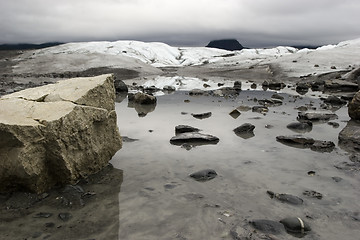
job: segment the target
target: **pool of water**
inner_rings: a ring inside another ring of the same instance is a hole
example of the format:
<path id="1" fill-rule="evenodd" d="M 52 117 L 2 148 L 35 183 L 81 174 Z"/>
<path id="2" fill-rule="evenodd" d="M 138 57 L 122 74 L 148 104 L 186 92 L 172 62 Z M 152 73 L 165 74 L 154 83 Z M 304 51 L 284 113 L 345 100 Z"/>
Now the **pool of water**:
<path id="1" fill-rule="evenodd" d="M 315 123 L 311 132 L 302 135 L 319 140 L 333 141 L 337 147 L 330 153 L 321 153 L 310 150 L 286 146 L 276 141 L 276 136 L 298 134 L 285 127 L 289 123 L 297 121 L 298 107 L 308 105 L 318 108 L 322 102 L 318 98 L 319 93 L 311 93 L 301 96 L 287 89 L 277 92 L 284 97 L 282 106 L 271 107 L 266 115 L 250 111 L 243 111 L 239 117 L 235 119 L 229 115 L 232 110 L 242 105 L 250 106 L 259 105 L 254 99 L 270 98 L 274 91 L 242 90 L 237 98 L 228 98 L 208 96 L 189 96 L 188 92 L 182 91 L 157 97 L 157 107 L 141 118 L 136 110 L 128 106 L 128 99 L 116 104 L 119 130 L 122 136 L 138 140 L 123 142 L 123 147 L 110 161 L 115 167 L 123 170 L 124 177 L 119 196 L 120 210 L 120 220 L 119 239 L 236 239 L 234 232 L 240 236 L 249 236 L 255 232 L 248 222 L 255 219 L 265 219 L 278 221 L 286 217 L 300 217 L 310 224 L 312 230 L 303 239 L 356 239 L 360 233 L 359 213 L 360 209 L 360 178 L 358 174 L 339 170 L 333 166 L 349 159 L 349 155 L 338 147 L 338 134 L 345 126 L 349 119 L 346 106 L 337 110 L 338 119 L 332 120 L 340 125 L 337 129 L 326 123 Z M 175 126 L 182 124 L 200 128 L 202 133 L 214 135 L 220 139 L 219 144 L 198 146 L 189 150 L 170 144 L 169 140 L 175 135 Z M 305 204 L 297 206 L 271 199 L 267 194 L 267 190 L 295 195 L 303 199 Z M 198 182 L 189 177 L 192 172 L 208 168 L 213 169 L 218 173 L 218 177 L 206 182 Z M 244 123 L 255 124 L 254 137 L 244 139 L 234 134 L 233 129 Z M 307 189 L 319 192 L 324 196 L 321 200 L 302 195 Z M 205 119 L 196 119 L 190 113 L 212 112 L 212 116 Z M 291 235 L 285 233 L 275 236 L 279 239 L 296 239 Z M 340 177 L 342 181 L 336 182 L 332 177 Z M 316 173 L 309 175 L 309 170 Z"/>

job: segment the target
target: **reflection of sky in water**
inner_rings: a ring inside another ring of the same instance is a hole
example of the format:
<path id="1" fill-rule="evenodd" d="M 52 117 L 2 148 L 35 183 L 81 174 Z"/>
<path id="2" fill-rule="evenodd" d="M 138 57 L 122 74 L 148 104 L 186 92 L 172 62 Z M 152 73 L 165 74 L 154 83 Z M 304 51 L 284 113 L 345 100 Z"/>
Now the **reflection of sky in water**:
<path id="1" fill-rule="evenodd" d="M 207 215 L 201 211 L 203 203 L 213 203 L 239 214 L 239 218 L 264 218 L 277 220 L 282 217 L 295 215 L 303 216 L 305 211 L 321 215 L 326 214 L 330 215 L 343 211 L 354 211 L 359 208 L 357 201 L 359 194 L 358 179 L 334 168 L 334 164 L 348 160 L 347 154 L 337 147 L 332 153 L 320 153 L 305 149 L 292 148 L 276 141 L 277 135 L 296 135 L 285 126 L 296 120 L 298 110 L 293 108 L 312 103 L 318 108 L 320 102 L 314 99 L 298 98 L 281 93 L 285 97 L 283 106 L 270 108 L 268 113 L 264 115 L 250 111 L 244 112 L 235 120 L 229 114 L 233 109 L 241 105 L 253 106 L 258 104 L 252 100 L 270 98 L 274 91 L 241 91 L 237 99 L 228 99 L 202 96 L 192 97 L 181 91 L 170 95 L 159 96 L 155 110 L 140 118 L 135 110 L 127 107 L 127 100 L 117 104 L 118 123 L 121 135 L 140 140 L 132 143 L 124 143 L 122 148 L 111 161 L 116 167 L 124 170 L 124 179 L 120 195 L 120 223 L 120 232 L 129 225 L 142 223 L 143 228 L 156 229 L 159 219 L 164 219 L 171 225 L 191 231 L 191 221 L 199 221 L 199 216 Z M 215 135 L 221 139 L 217 145 L 197 146 L 189 151 L 169 143 L 170 138 L 175 135 L 175 127 L 181 123 L 202 129 L 202 133 Z M 331 140 L 337 145 L 337 136 L 348 120 L 345 106 L 336 112 L 340 118 L 334 121 L 340 124 L 340 128 L 334 128 L 326 123 L 314 124 L 312 131 L 303 135 L 320 140 Z M 266 195 L 267 190 L 295 195 L 304 199 L 306 204 L 304 208 L 293 208 L 283 204 L 274 203 Z M 325 222 L 321 219 L 311 223 L 318 229 L 317 233 L 327 237 L 332 231 L 344 231 L 348 229 L 327 218 Z M 220 175 L 207 183 L 195 183 L 187 176 L 193 172 L 211 167 Z M 244 123 L 255 124 L 254 137 L 247 139 L 240 138 L 234 134 L 233 129 Z M 326 196 L 324 200 L 315 202 L 302 196 L 302 191 L 311 189 L 320 192 Z M 190 193 L 204 194 L 205 198 L 201 205 L 191 204 L 180 196 Z M 200 120 L 193 117 L 191 113 L 209 112 L 213 112 L 210 118 Z M 347 183 L 345 189 L 341 183 L 336 185 L 330 177 L 339 176 Z M 216 227 L 213 222 L 198 226 L 205 231 Z M 164 185 L 170 183 L 175 185 L 174 189 L 165 190 Z M 306 173 L 311 170 L 315 171 L 317 176 L 309 177 Z M 127 235 L 136 234 L 130 230 Z M 142 215 L 148 216 L 140 221 Z M 183 102 L 189 98 L 190 103 Z M 159 231 L 163 237 L 166 233 Z M 155 189 L 150 191 L 145 189 Z M 335 225 L 335 229 L 330 229 Z"/>

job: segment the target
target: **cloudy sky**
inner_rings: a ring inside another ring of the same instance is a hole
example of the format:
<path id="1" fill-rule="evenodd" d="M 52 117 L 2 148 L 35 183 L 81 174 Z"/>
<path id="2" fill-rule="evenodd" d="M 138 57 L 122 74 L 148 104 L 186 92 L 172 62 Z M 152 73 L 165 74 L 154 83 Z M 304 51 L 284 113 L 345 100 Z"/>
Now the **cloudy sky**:
<path id="1" fill-rule="evenodd" d="M 159 41 L 176 46 L 199 46 L 206 45 L 211 39 L 236 38 L 242 45 L 250 47 L 262 47 L 280 45 L 320 45 L 334 43 L 345 40 L 360 38 L 360 0 L 354 0 L 59 0 L 0 0 L 0 43 L 40 43 L 52 41 L 68 42 L 73 41 L 122 40 Z"/>

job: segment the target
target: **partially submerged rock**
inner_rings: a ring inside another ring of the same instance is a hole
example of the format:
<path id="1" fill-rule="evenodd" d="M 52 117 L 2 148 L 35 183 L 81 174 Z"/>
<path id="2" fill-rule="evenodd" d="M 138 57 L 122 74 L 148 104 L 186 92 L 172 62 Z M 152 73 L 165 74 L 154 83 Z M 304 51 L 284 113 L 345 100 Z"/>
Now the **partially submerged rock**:
<path id="1" fill-rule="evenodd" d="M 195 118 L 199 119 L 203 119 L 211 117 L 212 113 L 210 112 L 206 112 L 204 113 L 192 113 L 191 115 Z"/>
<path id="2" fill-rule="evenodd" d="M 325 90 L 331 91 L 334 92 L 338 92 L 342 91 L 343 92 L 347 91 L 354 92 L 358 91 L 358 84 L 343 80 L 337 79 L 333 79 L 335 80 L 325 80 L 324 84 Z"/>
<path id="3" fill-rule="evenodd" d="M 245 139 L 251 138 L 251 137 L 255 136 L 253 131 L 255 128 L 255 126 L 249 123 L 245 123 L 240 126 L 236 128 L 233 130 L 236 135 Z"/>
<path id="4" fill-rule="evenodd" d="M 348 113 L 351 119 L 356 120 L 360 120 L 360 91 L 358 92 L 357 92 L 351 101 L 348 106 Z"/>
<path id="5" fill-rule="evenodd" d="M 139 92 L 138 92 L 134 94 L 130 93 L 128 95 L 129 102 L 132 102 L 138 104 L 142 104 L 146 105 L 151 104 L 156 104 L 157 100 L 156 97 L 145 93 Z"/>
<path id="6" fill-rule="evenodd" d="M 284 226 L 286 230 L 289 234 L 295 234 L 295 236 L 299 237 L 303 237 L 306 233 L 307 232 L 311 231 L 309 224 L 302 219 L 298 217 L 289 217 L 281 220 L 280 221 Z"/>
<path id="7" fill-rule="evenodd" d="M 358 152 L 360 149 L 360 124 L 356 121 L 352 120 L 347 123 L 347 124 L 345 128 L 340 132 L 338 137 L 339 141 L 339 146 L 343 149 L 350 152 Z"/>
<path id="8" fill-rule="evenodd" d="M 330 111 L 307 111 L 305 112 L 299 112 L 298 115 L 298 119 L 300 120 L 319 121 L 326 121 L 336 119 L 339 117 L 334 113 Z"/>
<path id="9" fill-rule="evenodd" d="M 207 181 L 215 178 L 217 175 L 216 171 L 212 169 L 207 169 L 199 171 L 198 171 L 194 173 L 190 174 L 190 177 L 196 180 L 197 181 Z"/>
<path id="10" fill-rule="evenodd" d="M 277 136 L 276 139 L 277 141 L 282 143 L 288 146 L 299 148 L 309 148 L 314 151 L 321 152 L 331 152 L 335 148 L 335 144 L 334 143 L 330 141 L 314 140 L 315 139 L 309 137 L 305 137 L 301 135 L 295 135 L 291 136 Z"/>
<path id="11" fill-rule="evenodd" d="M 216 137 L 212 135 L 199 133 L 197 132 L 185 132 L 187 133 L 182 133 L 175 136 L 170 139 L 170 143 L 176 145 L 181 145 L 185 143 L 190 143 L 194 145 L 216 144 L 219 142 L 219 138 Z"/>
<path id="12" fill-rule="evenodd" d="M 101 170 L 121 147 L 121 138 L 118 131 L 114 101 L 115 97 L 114 80 L 112 75 L 102 75 L 97 77 L 87 78 L 79 78 L 64 80 L 54 84 L 26 90 L 5 96 L 0 99 L 0 166 L 0 191 L 16 188 L 19 188 L 39 193 L 45 191 L 56 184 L 74 183 L 80 178 Z"/>
<path id="13" fill-rule="evenodd" d="M 295 205 L 299 205 L 303 204 L 303 200 L 300 198 L 299 197 L 288 194 L 280 193 L 275 193 L 271 191 L 267 191 L 267 194 L 272 198 L 274 198 L 280 201 L 281 202 L 290 204 Z"/>
<path id="14" fill-rule="evenodd" d="M 199 129 L 191 126 L 185 125 L 179 125 L 175 127 L 175 134 L 179 134 L 189 132 L 198 132 L 201 130 Z"/>
<path id="15" fill-rule="evenodd" d="M 298 133 L 301 133 L 310 132 L 312 129 L 313 124 L 309 121 L 304 121 L 306 122 L 294 122 L 287 125 L 287 128 Z"/>

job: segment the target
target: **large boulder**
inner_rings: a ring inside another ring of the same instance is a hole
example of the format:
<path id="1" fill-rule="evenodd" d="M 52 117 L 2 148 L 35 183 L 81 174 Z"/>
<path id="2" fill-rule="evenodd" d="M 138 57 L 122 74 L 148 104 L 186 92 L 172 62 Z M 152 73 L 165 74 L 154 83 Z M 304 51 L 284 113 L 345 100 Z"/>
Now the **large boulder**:
<path id="1" fill-rule="evenodd" d="M 114 99 L 115 93 L 113 76 L 108 74 L 89 78 L 77 78 L 60 81 L 55 84 L 30 89 L 4 96 L 0 100 L 0 181 L 0 191 L 12 189 L 23 189 L 39 193 L 47 190 L 56 184 L 74 183 L 80 178 L 99 171 L 106 166 L 111 158 L 121 147 L 122 143 L 117 124 Z"/>
<path id="2" fill-rule="evenodd" d="M 355 95 L 351 101 L 348 106 L 348 113 L 351 119 L 356 120 L 360 120 L 360 91 L 358 91 Z"/>

